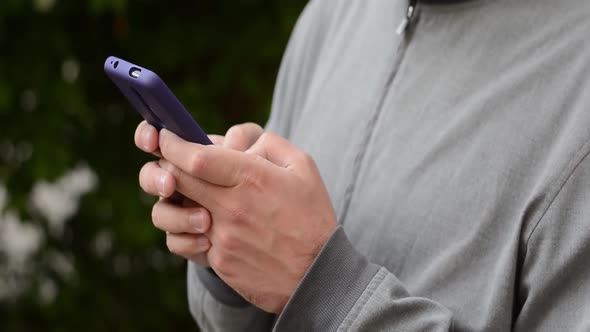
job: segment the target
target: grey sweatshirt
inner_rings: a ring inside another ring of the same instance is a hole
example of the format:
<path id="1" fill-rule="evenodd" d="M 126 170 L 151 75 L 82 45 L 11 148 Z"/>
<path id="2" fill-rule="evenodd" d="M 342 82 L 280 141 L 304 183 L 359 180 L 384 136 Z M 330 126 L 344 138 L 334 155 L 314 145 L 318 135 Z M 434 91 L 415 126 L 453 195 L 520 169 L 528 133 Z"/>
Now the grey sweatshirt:
<path id="1" fill-rule="evenodd" d="M 304 331 L 590 331 L 590 104 L 590 0 L 491 0 L 419 2 L 406 29 L 395 34 L 408 9 L 407 0 L 313 0 L 308 4 L 293 33 L 280 70 L 268 130 L 279 133 L 315 158 L 329 192 L 341 226 L 330 238 L 278 318 L 245 303 L 206 270 L 189 263 L 188 288 L 191 313 L 204 331 Z"/>

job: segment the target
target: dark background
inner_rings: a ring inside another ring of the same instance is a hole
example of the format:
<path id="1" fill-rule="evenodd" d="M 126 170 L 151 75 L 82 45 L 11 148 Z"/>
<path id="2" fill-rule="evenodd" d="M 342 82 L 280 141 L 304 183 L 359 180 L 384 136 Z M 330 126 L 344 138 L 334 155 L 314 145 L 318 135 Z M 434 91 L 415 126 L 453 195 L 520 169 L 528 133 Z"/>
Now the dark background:
<path id="1" fill-rule="evenodd" d="M 268 115 L 273 86 L 282 53 L 293 25 L 304 5 L 305 0 L 132 1 L 128 0 L 0 0 L 0 331 L 147 331 L 197 330 L 188 312 L 185 282 L 185 262 L 167 253 L 163 234 L 152 227 L 150 219 L 151 206 L 155 199 L 142 194 L 137 182 L 139 168 L 151 158 L 139 152 L 133 144 L 133 132 L 140 119 L 103 73 L 103 62 L 108 55 L 115 55 L 156 71 L 161 76 L 207 132 L 222 133 L 233 124 L 249 121 L 264 124 Z"/>

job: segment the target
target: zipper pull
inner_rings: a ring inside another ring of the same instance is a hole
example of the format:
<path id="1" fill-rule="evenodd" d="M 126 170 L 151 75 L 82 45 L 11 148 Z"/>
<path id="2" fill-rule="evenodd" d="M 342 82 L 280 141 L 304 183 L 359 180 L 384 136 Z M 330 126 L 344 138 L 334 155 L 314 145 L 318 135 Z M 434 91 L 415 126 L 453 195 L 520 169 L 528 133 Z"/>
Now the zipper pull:
<path id="1" fill-rule="evenodd" d="M 417 0 L 409 0 L 406 16 L 401 22 L 397 29 L 396 28 L 396 33 L 401 36 L 406 30 L 413 17 L 416 5 Z"/>

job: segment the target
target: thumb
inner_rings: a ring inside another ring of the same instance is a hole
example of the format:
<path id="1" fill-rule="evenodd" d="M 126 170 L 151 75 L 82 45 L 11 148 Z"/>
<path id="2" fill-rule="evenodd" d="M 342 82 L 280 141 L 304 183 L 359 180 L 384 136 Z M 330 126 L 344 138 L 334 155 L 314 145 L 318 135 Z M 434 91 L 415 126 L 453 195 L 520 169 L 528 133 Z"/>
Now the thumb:
<path id="1" fill-rule="evenodd" d="M 222 146 L 232 149 L 240 151 L 244 151 L 251 147 L 259 138 L 264 132 L 263 128 L 257 124 L 253 123 L 242 123 L 244 124 L 235 125 L 230 128 L 225 135 L 225 139 Z"/>
<path id="2" fill-rule="evenodd" d="M 286 139 L 278 135 L 266 132 L 262 135 L 255 144 L 244 152 L 258 155 L 280 167 L 287 168 L 292 168 L 298 166 L 300 163 L 305 162 L 308 157 L 304 152 L 293 145 Z"/>

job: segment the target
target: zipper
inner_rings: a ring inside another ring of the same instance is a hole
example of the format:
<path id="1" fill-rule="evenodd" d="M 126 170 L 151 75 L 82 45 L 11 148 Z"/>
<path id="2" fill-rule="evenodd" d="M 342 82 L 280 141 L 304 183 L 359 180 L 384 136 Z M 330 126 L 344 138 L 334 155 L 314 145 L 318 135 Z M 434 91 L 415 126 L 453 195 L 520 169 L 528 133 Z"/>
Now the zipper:
<path id="1" fill-rule="evenodd" d="M 406 31 L 408 26 L 411 22 L 414 16 L 417 0 L 409 0 L 406 16 L 400 23 L 397 29 L 396 30 L 397 35 L 401 35 Z"/>
<path id="2" fill-rule="evenodd" d="M 353 177 L 345 190 L 343 207 L 338 215 L 338 219 L 343 226 L 347 217 L 352 197 L 357 185 L 359 175 L 365 158 L 365 154 L 374 134 L 374 130 L 377 123 L 382 114 L 386 99 L 390 91 L 391 86 L 398 73 L 398 71 L 404 58 L 410 40 L 409 36 L 405 36 L 400 42 L 396 52 L 395 57 L 385 80 L 383 90 L 379 98 L 375 109 L 366 126 L 360 148 L 353 161 Z M 406 16 L 396 31 L 400 35 L 404 34 L 414 17 L 417 0 L 409 0 Z"/>

